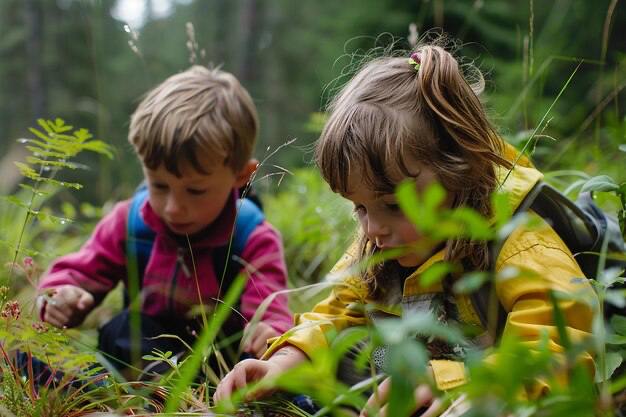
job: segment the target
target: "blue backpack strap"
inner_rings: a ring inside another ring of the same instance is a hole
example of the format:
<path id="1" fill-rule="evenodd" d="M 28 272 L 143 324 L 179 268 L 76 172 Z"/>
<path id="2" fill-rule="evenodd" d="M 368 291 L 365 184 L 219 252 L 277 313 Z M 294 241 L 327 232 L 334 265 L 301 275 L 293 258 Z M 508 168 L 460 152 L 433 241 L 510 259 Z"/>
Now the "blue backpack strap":
<path id="1" fill-rule="evenodd" d="M 133 197 L 129 209 L 127 223 L 127 229 L 126 252 L 129 280 L 133 273 L 136 273 L 139 285 L 137 290 L 141 291 L 144 273 L 154 244 L 155 232 L 147 226 L 142 217 L 140 212 L 143 205 L 148 197 L 148 190 L 145 184 L 138 188 Z M 128 294 L 125 292 L 125 304 L 128 305 Z M 136 264 L 136 272 L 131 271 Z"/>
<path id="2" fill-rule="evenodd" d="M 223 246 L 216 248 L 213 252 L 213 260 L 215 272 L 219 281 L 223 276 L 221 296 L 223 296 L 243 266 L 238 259 L 242 255 L 249 237 L 258 225 L 264 221 L 265 217 L 261 209 L 252 201 L 246 198 L 242 198 L 237 201 L 237 213 L 232 241 Z M 229 252 L 229 243 L 231 244 Z"/>
<path id="3" fill-rule="evenodd" d="M 223 246 L 216 248 L 213 252 L 213 262 L 216 275 L 220 280 L 223 276 L 222 289 L 222 295 L 226 292 L 232 282 L 242 268 L 241 263 L 237 260 L 242 255 L 249 237 L 257 226 L 263 222 L 265 217 L 261 209 L 251 200 L 244 198 L 237 201 L 237 213 L 232 241 Z M 139 284 L 139 291 L 142 287 L 143 277 L 154 244 L 155 232 L 146 225 L 141 216 L 140 211 L 148 196 L 147 186 L 141 185 L 134 195 L 129 209 L 127 225 L 127 265 L 129 265 L 129 276 L 132 272 L 130 268 L 136 260 L 137 275 Z M 125 292 L 125 305 L 128 305 L 128 294 Z"/>

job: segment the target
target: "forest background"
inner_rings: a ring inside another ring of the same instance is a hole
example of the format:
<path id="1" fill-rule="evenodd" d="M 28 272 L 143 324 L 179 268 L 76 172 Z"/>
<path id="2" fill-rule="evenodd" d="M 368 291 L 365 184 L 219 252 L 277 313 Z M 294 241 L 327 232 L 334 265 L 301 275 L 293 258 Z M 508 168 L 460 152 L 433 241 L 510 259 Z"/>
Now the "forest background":
<path id="1" fill-rule="evenodd" d="M 249 90 L 260 111 L 261 129 L 256 155 L 266 162 L 255 188 L 261 192 L 267 215 L 283 234 L 292 287 L 320 281 L 351 240 L 354 226 L 350 208 L 329 192 L 311 164 L 311 150 L 323 124 L 325 104 L 363 56 L 374 47 L 385 47 L 394 42 L 407 49 L 414 38 L 436 27 L 462 42 L 460 54 L 473 60 L 486 76 L 485 104 L 504 138 L 520 148 L 531 138 L 532 159 L 551 182 L 575 196 L 577 180 L 608 174 L 617 184 L 626 182 L 626 4 L 617 0 L 578 1 L 440 0 L 37 0 L 1 0 L 0 9 L 0 194 L 14 193 L 23 179 L 14 162 L 26 160 L 28 153 L 21 138 L 32 136 L 27 127 L 36 126 L 38 118 L 61 118 L 75 127 L 86 128 L 113 147 L 113 159 L 93 154 L 79 157 L 81 169 L 62 172 L 64 181 L 83 183 L 82 190 L 61 189 L 46 197 L 44 209 L 73 222 L 33 222 L 25 236 L 20 255 L 33 255 L 40 273 L 54 257 L 74 249 L 83 242 L 100 215 L 117 200 L 129 197 L 141 180 L 141 169 L 127 140 L 129 117 L 143 94 L 171 74 L 187 69 L 192 63 L 220 65 L 237 76 Z M 0 241 L 3 265 L 12 262 L 22 226 L 19 210 L 3 199 L 0 203 Z M 296 293 L 291 300 L 296 310 L 304 309 L 313 300 Z M 29 287 L 26 280 L 11 282 L 14 294 Z M 619 208 L 619 202 L 610 199 L 601 202 L 609 210 Z M 131 20 L 130 9 L 143 11 Z"/>
<path id="2" fill-rule="evenodd" d="M 24 160 L 27 150 L 17 139 L 29 136 L 28 127 L 35 125 L 38 118 L 61 118 L 75 126 L 85 128 L 114 147 L 114 159 L 89 155 L 80 161 L 87 168 L 65 173 L 66 180 L 86 184 L 80 191 L 62 191 L 48 204 L 77 215 L 75 227 L 98 214 L 103 204 L 130 196 L 141 179 L 140 167 L 127 141 L 128 118 L 144 93 L 169 75 L 184 70 L 192 63 L 220 65 L 237 76 L 251 93 L 260 111 L 261 131 L 256 153 L 261 160 L 282 146 L 271 158 L 271 163 L 290 171 L 311 165 L 311 146 L 322 127 L 324 106 L 362 56 L 375 47 L 385 47 L 395 39 L 400 47 L 409 47 L 410 38 L 437 27 L 462 42 L 461 54 L 472 59 L 484 71 L 487 82 L 484 102 L 507 141 L 522 146 L 540 122 L 545 122 L 533 151 L 533 161 L 544 171 L 579 170 L 589 175 L 609 174 L 618 181 L 626 179 L 626 154 L 618 149 L 626 140 L 624 101 L 626 80 L 626 5 L 616 0 L 583 1 L 427 0 L 313 0 L 4 0 L 0 4 L 0 194 L 12 193 L 22 177 L 13 162 Z M 316 191 L 297 187 L 305 205 L 314 203 L 313 193 L 325 191 L 312 175 L 307 180 Z M 328 227 L 323 218 L 339 216 L 327 207 L 312 207 L 315 226 Z M 276 181 L 256 186 L 266 194 L 275 194 L 281 190 Z M 295 245 L 312 237 L 282 229 L 287 238 L 296 237 Z M 269 216 L 281 226 L 291 222 L 270 212 Z M 49 258 L 66 248 L 55 243 Z M 75 233 L 89 232 L 89 222 Z M 83 206 L 84 210 L 73 210 L 67 205 Z M 415 33 L 410 33 L 409 24 L 415 23 Z M 332 221 L 329 230 L 337 230 Z"/>

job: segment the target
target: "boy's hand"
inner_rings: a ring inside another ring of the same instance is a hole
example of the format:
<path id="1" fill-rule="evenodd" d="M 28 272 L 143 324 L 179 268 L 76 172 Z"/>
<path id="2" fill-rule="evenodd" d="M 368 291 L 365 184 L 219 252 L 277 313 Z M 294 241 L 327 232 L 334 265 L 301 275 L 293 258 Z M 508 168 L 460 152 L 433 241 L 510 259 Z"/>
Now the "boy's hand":
<path id="1" fill-rule="evenodd" d="M 280 334 L 269 325 L 263 322 L 259 322 L 254 324 L 248 324 L 245 329 L 243 338 L 244 344 L 242 350 L 253 355 L 257 358 L 261 358 L 267 349 L 267 340 L 274 337 L 280 336 Z"/>
<path id="2" fill-rule="evenodd" d="M 55 288 L 46 289 L 44 294 L 40 295 L 37 300 L 37 306 L 39 310 L 41 319 L 59 328 L 76 326 L 82 323 L 86 315 L 90 312 L 94 305 L 95 301 L 93 295 L 87 291 L 79 287 L 72 285 L 63 285 Z"/>

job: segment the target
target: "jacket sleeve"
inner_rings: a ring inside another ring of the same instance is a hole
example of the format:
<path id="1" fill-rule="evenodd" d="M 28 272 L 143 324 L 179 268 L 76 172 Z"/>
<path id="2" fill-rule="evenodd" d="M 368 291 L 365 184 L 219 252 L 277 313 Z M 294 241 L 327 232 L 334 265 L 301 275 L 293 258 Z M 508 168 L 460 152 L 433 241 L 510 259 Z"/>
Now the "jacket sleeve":
<path id="1" fill-rule="evenodd" d="M 558 356 L 565 350 L 559 340 L 558 330 L 553 319 L 553 308 L 548 291 L 554 291 L 566 295 L 560 298 L 558 304 L 566 323 L 566 330 L 573 343 L 581 342 L 591 337 L 593 306 L 598 304 L 597 296 L 569 250 L 555 232 L 545 224 L 542 228 L 530 230 L 520 228 L 511 235 L 502 249 L 496 263 L 496 271 L 512 277 L 496 280 L 496 291 L 501 304 L 508 313 L 502 337 L 513 335 L 520 339 L 530 349 L 539 348 L 545 333 L 548 337 L 548 348 Z M 440 389 L 449 389 L 464 384 L 467 380 L 463 363 L 451 361 L 431 361 L 435 381 Z M 525 392 L 529 397 L 537 397 L 549 390 L 549 386 L 543 381 L 538 381 Z M 584 352 L 578 358 L 593 376 L 595 370 L 592 355 L 588 352 Z M 487 363 L 495 363 L 497 359 L 497 352 L 486 358 Z M 566 375 L 554 375 L 560 381 L 565 382 Z"/>
<path id="2" fill-rule="evenodd" d="M 295 327 L 286 334 L 274 341 L 263 357 L 268 357 L 281 347 L 288 344 L 297 347 L 310 357 L 317 351 L 329 347 L 329 336 L 349 327 L 367 324 L 367 319 L 364 313 L 365 298 L 367 293 L 367 288 L 359 278 L 349 273 L 349 269 L 352 259 L 351 255 L 345 255 L 330 272 L 329 276 L 336 276 L 338 281 L 330 284 L 333 288 L 329 296 L 317 304 L 311 311 L 295 316 Z"/>
<path id="3" fill-rule="evenodd" d="M 245 263 L 244 269 L 248 274 L 248 280 L 241 298 L 241 307 L 243 316 L 249 321 L 260 306 L 267 309 L 262 314 L 262 320 L 271 326 L 280 333 L 287 331 L 293 324 L 292 315 L 289 309 L 287 296 L 284 292 L 287 288 L 287 270 L 284 258 L 284 253 L 281 236 L 269 223 L 264 221 L 252 232 L 241 255 Z"/>
<path id="4" fill-rule="evenodd" d="M 62 285 L 74 285 L 82 288 L 93 294 L 97 302 L 101 301 L 108 292 L 116 285 L 118 281 L 126 277 L 126 259 L 125 252 L 126 230 L 126 219 L 128 211 L 128 202 L 122 202 L 115 205 L 112 211 L 100 220 L 89 238 L 79 251 L 58 258 L 51 266 L 38 285 L 39 289 L 52 288 Z"/>
<path id="5" fill-rule="evenodd" d="M 594 308 L 599 302 L 596 294 L 569 250 L 551 227 L 546 226 L 532 231 L 518 230 L 512 237 L 510 248 L 504 248 L 496 264 L 496 271 L 502 272 L 507 267 L 521 272 L 516 277 L 497 281 L 496 290 L 504 309 L 509 312 L 503 335 L 511 334 L 516 336 L 531 348 L 539 347 L 543 333 L 549 336 L 549 349 L 558 354 L 564 351 L 559 339 L 558 330 L 553 318 L 553 307 L 549 297 L 549 291 L 554 291 L 565 295 L 559 298 L 558 305 L 563 315 L 570 340 L 574 343 L 579 343 L 592 337 L 591 332 Z M 595 370 L 593 359 L 589 352 L 584 352 L 579 358 L 593 376 Z"/>

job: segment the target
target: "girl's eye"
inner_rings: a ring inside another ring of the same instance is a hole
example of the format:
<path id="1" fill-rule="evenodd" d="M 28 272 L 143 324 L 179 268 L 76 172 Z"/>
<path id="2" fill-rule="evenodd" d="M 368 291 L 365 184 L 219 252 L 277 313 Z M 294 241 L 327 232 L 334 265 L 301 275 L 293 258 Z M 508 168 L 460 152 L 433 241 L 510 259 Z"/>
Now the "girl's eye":
<path id="1" fill-rule="evenodd" d="M 400 208 L 398 204 L 396 203 L 385 203 L 385 206 L 387 210 L 394 212 L 400 211 Z"/>
<path id="2" fill-rule="evenodd" d="M 203 189 L 187 189 L 187 192 L 192 195 L 201 195 L 205 193 L 207 191 Z"/>
<path id="3" fill-rule="evenodd" d="M 364 206 L 362 205 L 355 205 L 354 209 L 354 213 L 359 216 L 366 214 L 366 210 Z"/>

